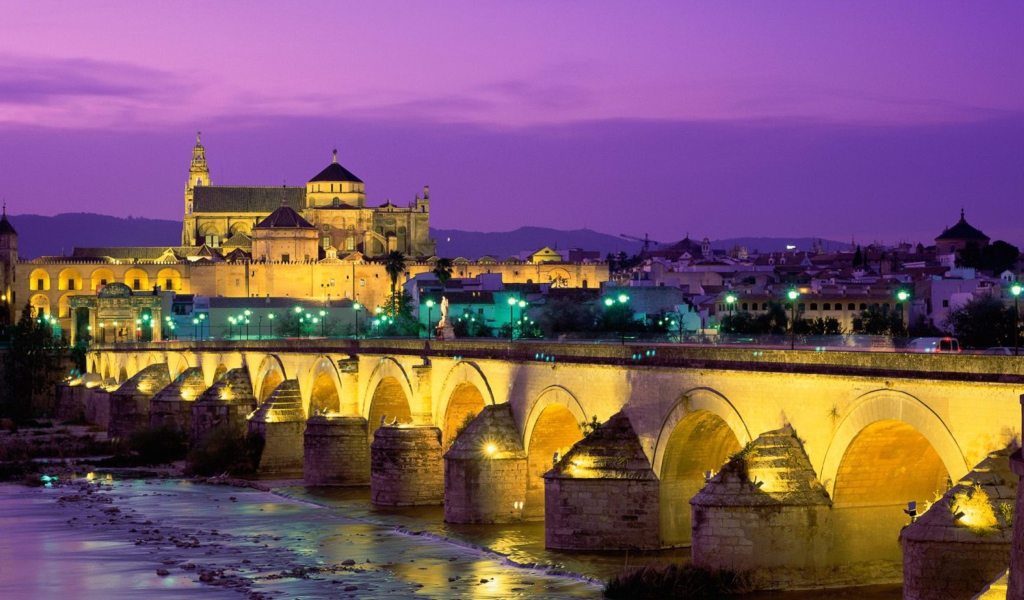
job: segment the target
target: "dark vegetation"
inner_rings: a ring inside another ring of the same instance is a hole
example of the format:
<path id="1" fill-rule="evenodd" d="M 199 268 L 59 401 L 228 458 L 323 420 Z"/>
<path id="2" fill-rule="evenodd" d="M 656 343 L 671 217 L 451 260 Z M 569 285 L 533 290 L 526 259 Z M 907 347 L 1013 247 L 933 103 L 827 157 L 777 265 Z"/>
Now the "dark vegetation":
<path id="1" fill-rule="evenodd" d="M 684 565 L 670 564 L 668 565 L 651 565 L 625 570 L 607 583 L 604 589 L 605 598 L 637 600 L 677 598 L 696 599 L 711 599 L 734 594 L 740 594 L 753 591 L 749 576 L 731 571 L 705 569 L 688 564 Z"/>
<path id="2" fill-rule="evenodd" d="M 233 475 L 245 475 L 255 473 L 265 442 L 261 436 L 238 433 L 222 427 L 210 431 L 194 446 L 188 451 L 186 461 L 186 475 L 214 476 L 226 473 Z"/>

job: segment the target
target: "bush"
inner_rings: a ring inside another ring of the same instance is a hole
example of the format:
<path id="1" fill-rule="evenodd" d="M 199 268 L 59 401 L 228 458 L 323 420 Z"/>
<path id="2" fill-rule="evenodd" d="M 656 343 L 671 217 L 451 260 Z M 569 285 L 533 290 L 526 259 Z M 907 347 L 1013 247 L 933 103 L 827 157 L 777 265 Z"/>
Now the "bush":
<path id="1" fill-rule="evenodd" d="M 174 461 L 184 459 L 187 451 L 187 437 L 185 433 L 165 425 L 136 432 L 129 437 L 128 444 L 129 449 L 138 455 L 139 465 L 149 465 L 168 464 Z"/>
<path id="2" fill-rule="evenodd" d="M 608 598 L 635 599 L 688 598 L 716 598 L 726 595 L 746 593 L 752 589 L 749 577 L 741 573 L 723 570 L 712 570 L 696 567 L 690 564 L 684 565 L 672 564 L 668 565 L 653 565 L 625 570 L 607 583 L 604 589 L 604 595 Z"/>
<path id="3" fill-rule="evenodd" d="M 233 475 L 251 474 L 257 469 L 264 443 L 262 436 L 238 433 L 223 427 L 210 430 L 187 454 L 186 472 L 191 475 L 213 476 L 225 473 Z"/>

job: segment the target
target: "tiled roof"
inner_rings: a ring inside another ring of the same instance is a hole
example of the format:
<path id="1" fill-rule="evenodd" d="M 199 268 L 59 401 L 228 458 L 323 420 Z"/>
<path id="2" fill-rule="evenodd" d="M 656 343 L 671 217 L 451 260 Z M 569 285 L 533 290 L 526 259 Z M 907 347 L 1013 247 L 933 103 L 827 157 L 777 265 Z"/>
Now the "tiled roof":
<path id="1" fill-rule="evenodd" d="M 189 246 L 177 247 L 166 247 L 156 246 L 154 247 L 96 247 L 90 248 L 74 247 L 71 257 L 76 258 L 106 258 L 126 260 L 128 259 L 155 260 L 163 256 L 169 248 L 177 256 L 186 256 L 195 252 L 198 247 Z"/>
<path id="2" fill-rule="evenodd" d="M 200 213 L 269 213 L 281 206 L 283 193 L 289 205 L 302 209 L 306 207 L 305 187 L 247 186 L 199 186 L 194 189 L 193 212 Z"/>
<path id="3" fill-rule="evenodd" d="M 0 234 L 17 234 L 16 230 L 13 227 L 8 220 L 5 209 L 1 218 L 0 216 Z"/>
<path id="4" fill-rule="evenodd" d="M 938 240 L 974 240 L 987 242 L 990 238 L 983 233 L 966 222 L 963 211 L 961 211 L 961 217 L 958 223 L 951 228 L 947 229 L 935 239 Z"/>
<path id="5" fill-rule="evenodd" d="M 289 206 L 280 206 L 253 228 L 255 229 L 271 229 L 286 228 L 315 229 L 315 227 L 301 216 L 293 209 Z"/>
<path id="6" fill-rule="evenodd" d="M 336 162 L 333 162 L 310 180 L 310 182 L 350 182 L 363 183 L 362 180 Z"/>

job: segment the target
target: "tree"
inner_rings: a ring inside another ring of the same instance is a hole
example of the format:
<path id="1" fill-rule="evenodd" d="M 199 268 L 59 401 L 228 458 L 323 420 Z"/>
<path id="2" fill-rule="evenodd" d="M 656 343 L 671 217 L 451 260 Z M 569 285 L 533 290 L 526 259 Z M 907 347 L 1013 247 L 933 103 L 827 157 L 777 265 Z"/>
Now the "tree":
<path id="1" fill-rule="evenodd" d="M 386 255 L 384 262 L 384 267 L 391 281 L 391 297 L 393 301 L 396 297 L 396 289 L 399 276 L 406 271 L 405 257 L 403 253 L 394 249 Z M 396 313 L 388 313 L 394 317 Z"/>
<path id="2" fill-rule="evenodd" d="M 442 288 L 445 288 L 447 282 L 451 279 L 453 271 L 453 264 L 450 258 L 439 258 L 432 272 L 440 283 Z"/>
<path id="3" fill-rule="evenodd" d="M 862 311 L 858 316 L 853 319 L 851 332 L 857 334 L 902 336 L 906 333 L 901 312 L 885 306 L 877 306 L 873 305 Z"/>
<path id="4" fill-rule="evenodd" d="M 393 295 L 383 306 L 382 316 L 378 317 L 377 334 L 383 336 L 418 336 L 423 326 L 412 314 L 412 297 L 404 291 L 400 294 Z"/>
<path id="5" fill-rule="evenodd" d="M 854 267 L 860 266 L 864 264 L 864 259 L 861 247 L 858 245 L 854 254 L 852 265 Z"/>
<path id="6" fill-rule="evenodd" d="M 963 267 L 972 268 L 997 274 L 1013 268 L 1020 253 L 1018 248 L 1002 240 L 998 240 L 991 244 L 980 248 L 976 243 L 968 243 L 965 248 L 957 252 L 955 263 L 957 267 Z"/>
<path id="7" fill-rule="evenodd" d="M 756 316 L 746 311 L 742 311 L 722 318 L 721 332 L 750 335 L 780 335 L 788 332 L 789 319 L 786 309 L 779 303 L 771 302 L 765 312 Z"/>
<path id="8" fill-rule="evenodd" d="M 597 316 L 592 303 L 583 303 L 565 299 L 549 300 L 543 307 L 538 319 L 540 326 L 548 337 L 555 337 L 559 334 L 566 333 L 593 331 L 597 320 Z"/>
<path id="9" fill-rule="evenodd" d="M 993 296 L 983 295 L 972 299 L 963 305 L 950 311 L 942 326 L 956 336 L 962 348 L 983 348 L 995 346 L 1013 346 L 1015 333 L 1014 322 L 1014 307 L 1005 307 L 1001 300 Z"/>
<path id="10" fill-rule="evenodd" d="M 802 319 L 797 321 L 796 326 L 796 332 L 800 334 L 823 336 L 828 335 L 843 335 L 845 331 L 839 320 L 833 317 L 820 317 L 813 319 Z"/>
<path id="11" fill-rule="evenodd" d="M 7 394 L 0 394 L 0 415 L 22 421 L 32 416 L 33 411 L 32 402 L 33 396 L 46 392 L 53 392 L 62 370 L 67 352 L 66 344 L 59 338 L 55 338 L 50 324 L 33 316 L 33 309 L 30 304 L 26 304 L 16 325 L 11 328 L 10 350 L 4 358 L 4 376 L 7 389 Z"/>

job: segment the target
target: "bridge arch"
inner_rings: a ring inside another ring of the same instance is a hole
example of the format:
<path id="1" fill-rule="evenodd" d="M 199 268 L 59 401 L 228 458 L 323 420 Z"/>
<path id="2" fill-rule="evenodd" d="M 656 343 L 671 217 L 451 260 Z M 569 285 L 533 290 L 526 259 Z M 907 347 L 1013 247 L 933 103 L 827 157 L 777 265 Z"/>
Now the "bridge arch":
<path id="1" fill-rule="evenodd" d="M 951 479 L 956 482 L 970 470 L 965 457 L 954 437 L 940 417 L 919 399 L 904 392 L 883 389 L 865 393 L 856 400 L 838 426 L 830 442 L 819 470 L 819 476 L 829 493 L 835 498 L 835 486 L 840 467 L 855 441 L 863 432 L 872 433 L 869 427 L 880 422 L 897 422 L 909 426 L 924 438 L 938 456 Z"/>
<path id="2" fill-rule="evenodd" d="M 307 417 L 319 412 L 341 413 L 341 397 L 342 391 L 340 377 L 334 362 L 328 356 L 320 355 L 314 362 L 306 377 L 305 388 L 309 392 L 304 399 L 304 409 Z"/>
<path id="3" fill-rule="evenodd" d="M 530 408 L 524 427 L 524 447 L 527 453 L 527 487 L 523 513 L 525 519 L 538 519 L 544 517 L 544 487 L 543 474 L 553 466 L 553 455 L 557 452 L 563 454 L 584 437 L 580 423 L 587 422 L 587 415 L 578 399 L 568 390 L 561 386 L 553 385 L 543 389 Z"/>
<path id="4" fill-rule="evenodd" d="M 478 365 L 469 361 L 461 361 L 451 369 L 445 379 L 432 411 L 434 420 L 442 430 L 442 448 L 448 448 L 452 442 L 458 429 L 468 416 L 478 414 L 485 406 L 495 404 L 493 392 L 482 371 Z"/>
<path id="5" fill-rule="evenodd" d="M 373 432 L 379 427 L 382 416 L 386 416 L 389 422 L 397 417 L 400 423 L 411 423 L 411 403 L 415 397 L 410 380 L 402 366 L 393 358 L 385 357 L 380 359 L 370 376 L 363 397 L 362 415 L 367 419 L 369 436 L 371 442 Z"/>
<path id="6" fill-rule="evenodd" d="M 652 466 L 660 481 L 659 489 L 660 523 L 662 543 L 670 546 L 686 544 L 691 540 L 690 501 L 705 484 L 705 471 L 718 469 L 735 453 L 752 439 L 749 431 L 735 407 L 721 394 L 711 388 L 695 388 L 683 393 L 662 423 L 655 448 Z"/>
<path id="7" fill-rule="evenodd" d="M 259 403 L 262 404 L 271 394 L 276 387 L 287 378 L 283 365 L 279 357 L 271 354 L 266 356 L 261 363 L 257 371 L 257 376 L 252 380 L 256 382 L 254 392 Z"/>
<path id="8" fill-rule="evenodd" d="M 183 353 L 177 352 L 173 352 L 167 354 L 167 362 L 170 376 L 172 380 L 189 368 L 190 364 L 188 358 Z"/>

